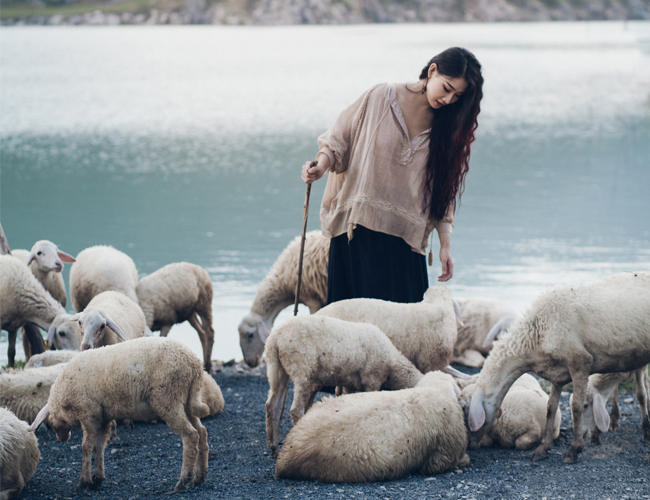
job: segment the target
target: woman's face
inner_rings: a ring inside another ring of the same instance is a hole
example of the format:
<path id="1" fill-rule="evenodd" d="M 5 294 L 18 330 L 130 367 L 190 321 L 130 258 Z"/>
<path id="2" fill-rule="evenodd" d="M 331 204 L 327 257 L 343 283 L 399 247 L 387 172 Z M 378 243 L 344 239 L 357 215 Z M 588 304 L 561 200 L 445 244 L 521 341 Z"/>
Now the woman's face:
<path id="1" fill-rule="evenodd" d="M 447 105 L 455 103 L 462 95 L 466 91 L 468 84 L 464 77 L 456 78 L 452 78 L 444 75 L 437 71 L 437 66 L 434 62 L 429 69 L 429 79 L 427 85 L 426 95 L 429 103 L 432 108 L 437 109 Z"/>

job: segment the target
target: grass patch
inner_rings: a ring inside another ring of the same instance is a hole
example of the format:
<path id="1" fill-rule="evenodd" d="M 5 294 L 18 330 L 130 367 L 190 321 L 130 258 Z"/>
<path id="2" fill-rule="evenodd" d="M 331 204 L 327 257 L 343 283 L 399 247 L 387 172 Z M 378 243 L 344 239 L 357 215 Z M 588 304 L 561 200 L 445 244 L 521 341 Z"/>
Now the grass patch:
<path id="1" fill-rule="evenodd" d="M 23 369 L 25 366 L 26 362 L 23 360 L 15 360 L 14 363 L 14 369 Z M 5 371 L 8 367 L 8 365 L 2 365 L 2 369 L 5 369 Z"/>

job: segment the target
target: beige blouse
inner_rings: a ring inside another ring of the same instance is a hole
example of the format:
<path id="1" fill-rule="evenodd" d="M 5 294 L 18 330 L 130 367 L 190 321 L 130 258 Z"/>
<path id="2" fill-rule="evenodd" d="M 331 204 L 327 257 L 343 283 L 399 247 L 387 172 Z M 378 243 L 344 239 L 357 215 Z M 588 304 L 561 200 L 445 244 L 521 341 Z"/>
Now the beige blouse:
<path id="1" fill-rule="evenodd" d="M 417 253 L 426 254 L 428 238 L 434 228 L 439 232 L 451 232 L 451 225 L 455 218 L 452 206 L 442 221 L 429 220 L 427 204 L 423 194 L 429 145 L 429 129 L 410 139 L 401 109 L 397 101 L 395 84 L 380 84 L 371 89 L 343 111 L 329 130 L 318 138 L 319 149 L 330 157 L 330 170 L 322 202 L 320 214 L 323 234 L 331 238 L 347 232 L 351 239 L 354 227 L 359 224 L 369 229 L 403 238 Z"/>

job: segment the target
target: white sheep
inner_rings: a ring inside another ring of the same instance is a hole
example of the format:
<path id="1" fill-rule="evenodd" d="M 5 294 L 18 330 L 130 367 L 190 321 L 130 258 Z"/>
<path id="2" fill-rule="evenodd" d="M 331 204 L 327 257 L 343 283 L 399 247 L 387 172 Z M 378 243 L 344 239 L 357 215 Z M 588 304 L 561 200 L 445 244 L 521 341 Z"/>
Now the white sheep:
<path id="1" fill-rule="evenodd" d="M 497 336 L 504 333 L 517 316 L 514 310 L 504 302 L 498 299 L 477 297 L 478 298 L 455 298 L 460 308 L 463 326 L 459 326 L 452 362 L 466 366 L 479 368 L 483 366 L 484 360 L 492 347 L 493 338 L 486 342 L 488 334 L 494 326 L 498 326 L 493 334 Z"/>
<path id="2" fill-rule="evenodd" d="M 426 475 L 437 474 L 470 464 L 466 453 L 467 437 L 462 410 L 457 400 L 459 391 L 451 376 L 440 372 L 430 372 L 421 379 L 415 388 L 396 391 L 350 394 L 335 398 L 327 398 L 315 404 L 288 434 L 276 464 L 276 474 L 279 478 L 349 483 L 383 481 L 400 478 L 411 472 L 419 472 Z"/>
<path id="3" fill-rule="evenodd" d="M 82 312 L 71 316 L 66 314 L 58 315 L 50 327 L 48 333 L 51 345 L 59 348 L 63 345 L 72 345 L 76 343 L 73 348 L 84 350 L 100 347 L 145 336 L 146 332 L 146 322 L 144 314 L 140 306 L 121 292 L 111 291 L 106 291 L 100 293 L 93 298 Z M 73 322 L 77 322 L 79 326 L 75 331 L 78 338 L 74 339 L 68 334 L 63 338 L 61 324 L 66 328 Z"/>
<path id="4" fill-rule="evenodd" d="M 69 362 L 72 358 L 78 354 L 78 351 L 66 350 L 49 350 L 33 356 L 26 362 L 24 369 L 29 369 L 52 366 L 58 364 Z"/>
<path id="5" fill-rule="evenodd" d="M 650 408 L 648 376 L 648 367 L 645 366 L 635 371 L 601 374 L 594 374 L 589 377 L 585 400 L 582 428 L 584 437 L 591 440 L 591 444 L 600 444 L 601 435 L 605 433 L 610 429 L 615 430 L 619 428 L 619 422 L 620 412 L 618 404 L 618 386 L 636 376 L 636 393 L 641 413 L 644 442 L 650 445 Z M 607 413 L 606 405 L 610 397 L 612 397 L 611 414 Z"/>
<path id="6" fill-rule="evenodd" d="M 143 278 L 138 282 L 136 288 L 139 304 L 144 312 L 148 328 L 154 331 L 160 330 L 161 336 L 165 337 L 173 325 L 187 320 L 197 332 L 201 341 L 204 358 L 204 366 L 206 371 L 211 372 L 211 357 L 214 340 L 214 331 L 212 325 L 212 306 L 213 290 L 210 275 L 206 270 L 199 266 L 191 263 L 182 262 L 170 264 Z"/>
<path id="7" fill-rule="evenodd" d="M 209 416 L 214 416 L 222 412 L 225 406 L 225 402 L 220 387 L 211 375 L 204 371 L 203 376 L 204 381 L 201 396 L 202 401 L 209 407 Z"/>
<path id="8" fill-rule="evenodd" d="M 0 500 L 11 500 L 19 497 L 24 486 L 35 473 L 40 459 L 40 453 L 36 436 L 30 430 L 29 425 L 16 417 L 10 410 L 0 407 Z"/>
<path id="9" fill-rule="evenodd" d="M 251 367 L 257 366 L 261 358 L 266 340 L 271 331 L 276 317 L 284 308 L 295 303 L 300 245 L 300 237 L 296 237 L 283 251 L 276 260 L 268 274 L 259 286 L 249 313 L 241 321 L 238 327 L 241 347 L 245 362 Z M 330 239 L 323 236 L 320 230 L 306 233 L 303 263 L 303 269 L 299 302 L 308 306 L 311 314 L 327 304 L 327 283 Z"/>
<path id="10" fill-rule="evenodd" d="M 12 255 L 20 260 L 27 265 L 38 280 L 51 295 L 56 300 L 65 308 L 67 301 L 64 281 L 61 273 L 64 263 L 75 263 L 75 258 L 68 254 L 58 249 L 57 245 L 47 240 L 40 240 L 35 243 L 30 251 L 17 249 L 12 251 Z"/>
<path id="11" fill-rule="evenodd" d="M 8 332 L 8 366 L 13 368 L 15 357 L 15 345 L 18 329 L 28 322 L 33 323 L 47 331 L 51 323 L 58 314 L 65 314 L 65 308 L 50 295 L 27 267 L 17 259 L 10 255 L 0 255 L 0 315 L 0 327 Z"/>
<path id="12" fill-rule="evenodd" d="M 138 273 L 134 262 L 128 255 L 110 246 L 99 245 L 87 248 L 80 252 L 70 270 L 70 296 L 75 312 L 82 312 L 94 296 L 104 291 L 111 290 L 121 292 L 138 304 L 138 299 L 135 291 L 138 280 Z"/>
<path id="13" fill-rule="evenodd" d="M 22 370 L 10 370 L 0 375 L 0 405 L 9 408 L 19 419 L 32 423 L 39 412 L 47 402 L 52 386 L 66 365 L 64 363 L 51 366 Z"/>
<path id="14" fill-rule="evenodd" d="M 538 381 L 531 374 L 524 374 L 515 381 L 508 391 L 501 405 L 501 415 L 487 432 L 480 442 L 479 447 L 487 447 L 498 446 L 504 448 L 515 448 L 521 450 L 526 450 L 540 443 L 546 424 L 546 419 L 548 396 L 542 389 Z M 474 386 L 470 385 L 463 389 L 459 400 L 464 410 L 468 406 Z M 561 413 L 558 408 L 555 417 L 552 437 L 555 439 L 560 435 Z"/>
<path id="15" fill-rule="evenodd" d="M 185 492 L 193 476 L 195 485 L 203 484 L 208 471 L 208 450 L 207 433 L 199 419 L 209 414 L 209 408 L 200 400 L 204 380 L 201 362 L 191 350 L 178 341 L 156 337 L 147 337 L 83 352 L 70 361 L 52 388 L 47 404 L 41 411 L 32 425 L 34 431 L 46 418 L 61 442 L 68 441 L 72 427 L 82 426 L 83 432 L 82 449 L 83 455 L 81 479 L 75 491 L 78 495 L 92 488 L 99 488 L 104 478 L 104 449 L 109 437 L 111 421 L 115 419 L 150 420 L 160 418 L 175 432 L 181 436 L 183 443 L 183 459 L 180 479 L 176 485 L 175 492 Z M 91 474 L 91 461 L 93 450 L 95 454 L 94 470 Z"/>
<path id="16" fill-rule="evenodd" d="M 325 316 L 312 315 L 292 317 L 273 330 L 266 343 L 267 375 L 270 387 L 266 407 L 266 422 L 268 445 L 274 458 L 277 454 L 280 423 L 278 416 L 280 401 L 286 397 L 290 378 L 293 383 L 294 395 L 290 413 L 294 426 L 311 405 L 317 392 L 324 386 L 340 386 L 352 391 L 377 391 L 382 388 L 395 390 L 414 386 L 422 377 L 422 373 L 398 351 L 385 334 L 375 326 L 363 323 L 353 323 Z"/>
<path id="17" fill-rule="evenodd" d="M 392 302 L 376 299 L 349 299 L 332 303 L 318 311 L 315 315 L 334 317 L 347 321 L 369 323 L 377 326 L 384 332 L 401 353 L 423 373 L 436 370 L 443 370 L 451 361 L 457 334 L 456 322 L 461 312 L 456 310 L 449 290 L 445 285 L 431 286 L 426 292 L 422 302 L 409 304 Z"/>
<path id="18" fill-rule="evenodd" d="M 512 383 L 523 373 L 531 371 L 553 383 L 547 409 L 547 421 L 542 442 L 533 454 L 533 460 L 544 459 L 553 443 L 552 436 L 554 419 L 563 385 L 573 381 L 574 398 L 572 402 L 573 442 L 562 460 L 566 463 L 575 463 L 584 446 L 582 428 L 585 394 L 590 374 L 636 370 L 650 362 L 650 272 L 621 273 L 590 283 L 558 286 L 551 288 L 536 299 L 524 315 L 513 324 L 506 335 L 496 343 L 478 378 L 468 411 L 468 423 L 470 431 L 470 448 L 476 448 L 485 433 L 493 423 L 504 397 Z"/>

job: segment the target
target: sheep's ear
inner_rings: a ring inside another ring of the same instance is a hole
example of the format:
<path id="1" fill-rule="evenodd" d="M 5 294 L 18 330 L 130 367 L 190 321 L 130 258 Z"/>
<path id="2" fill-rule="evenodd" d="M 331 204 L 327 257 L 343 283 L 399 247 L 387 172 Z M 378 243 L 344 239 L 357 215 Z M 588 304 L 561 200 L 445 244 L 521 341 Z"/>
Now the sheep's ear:
<path id="1" fill-rule="evenodd" d="M 122 340 L 127 341 L 132 340 L 126 336 L 120 328 L 110 317 L 106 316 L 105 318 L 107 326 L 111 328 Z"/>
<path id="2" fill-rule="evenodd" d="M 28 267 L 35 258 L 35 256 L 34 252 L 30 252 L 25 262 L 25 263 Z"/>
<path id="3" fill-rule="evenodd" d="M 483 395 L 480 391 L 476 391 L 472 397 L 470 403 L 468 418 L 468 423 L 470 431 L 475 432 L 479 430 L 484 424 L 486 419 L 485 411 L 483 405 Z"/>
<path id="4" fill-rule="evenodd" d="M 461 315 L 461 310 L 459 304 L 452 298 L 451 300 L 453 305 L 457 321 L 459 325 L 464 327 L 465 326 L 462 320 Z"/>
<path id="5" fill-rule="evenodd" d="M 50 348 L 51 350 L 53 346 L 53 340 L 56 333 L 57 325 L 53 322 L 50 326 L 48 330 L 48 341 Z"/>
<path id="6" fill-rule="evenodd" d="M 452 375 L 452 377 L 462 379 L 469 379 L 473 377 L 469 375 L 459 371 L 448 365 L 442 371 L 445 373 Z"/>
<path id="7" fill-rule="evenodd" d="M 258 332 L 261 339 L 264 344 L 265 344 L 267 339 L 271 332 L 270 331 L 266 325 L 264 321 L 259 321 L 258 324 Z"/>
<path id="8" fill-rule="evenodd" d="M 50 411 L 48 405 L 46 404 L 40 411 L 37 415 L 34 421 L 30 427 L 30 431 L 34 432 L 35 431 L 39 428 L 42 423 L 47 419 L 50 413 Z"/>
<path id="9" fill-rule="evenodd" d="M 593 397 L 593 408 L 594 418 L 596 425 L 600 431 L 604 433 L 608 431 L 610 423 L 610 417 L 608 413 L 606 408 L 606 404 L 604 399 L 599 393 L 595 393 Z"/>
<path id="10" fill-rule="evenodd" d="M 69 263 L 73 263 L 77 260 L 76 259 L 70 255 L 62 251 L 57 249 L 57 254 L 62 261 L 62 262 Z"/>

